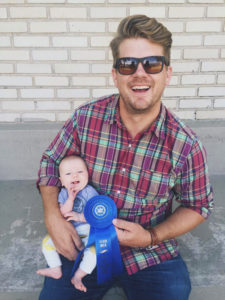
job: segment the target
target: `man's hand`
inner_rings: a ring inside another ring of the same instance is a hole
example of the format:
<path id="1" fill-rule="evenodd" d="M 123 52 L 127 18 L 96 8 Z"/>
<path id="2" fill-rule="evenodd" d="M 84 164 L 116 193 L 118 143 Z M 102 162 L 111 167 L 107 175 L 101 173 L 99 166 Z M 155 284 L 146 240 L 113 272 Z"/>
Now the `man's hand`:
<path id="1" fill-rule="evenodd" d="M 117 233 L 118 240 L 120 245 L 124 246 L 135 247 L 145 247 L 149 246 L 151 242 L 151 238 L 150 233 L 146 230 L 140 225 L 136 223 L 130 222 L 124 220 L 118 219 L 114 219 L 113 222 L 114 225 Z"/>
<path id="2" fill-rule="evenodd" d="M 40 189 L 43 201 L 44 214 L 45 224 L 48 231 L 53 241 L 58 252 L 67 258 L 73 260 L 76 258 L 78 251 L 82 250 L 83 245 L 73 225 L 65 220 L 60 211 L 57 199 L 58 195 L 58 188 L 54 186 L 40 186 Z"/>
<path id="3" fill-rule="evenodd" d="M 65 217 L 67 221 L 83 222 L 86 222 L 86 220 L 83 213 L 80 213 L 72 211 L 70 212 L 65 214 L 64 217 Z"/>
<path id="4" fill-rule="evenodd" d="M 48 215 L 45 219 L 45 223 L 48 231 L 51 237 L 58 252 L 70 260 L 75 260 L 76 257 L 79 251 L 82 250 L 83 246 L 82 242 L 76 231 L 74 227 L 71 223 L 67 221 L 61 216 L 52 215 Z"/>

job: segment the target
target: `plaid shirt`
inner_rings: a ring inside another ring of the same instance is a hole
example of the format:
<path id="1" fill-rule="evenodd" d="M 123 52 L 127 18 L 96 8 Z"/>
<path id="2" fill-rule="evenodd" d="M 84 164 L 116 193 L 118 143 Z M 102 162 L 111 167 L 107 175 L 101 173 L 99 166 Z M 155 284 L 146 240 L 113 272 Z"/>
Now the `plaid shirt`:
<path id="1" fill-rule="evenodd" d="M 67 155 L 78 154 L 86 161 L 89 172 L 90 183 L 102 194 L 110 196 L 116 204 L 118 209 L 118 218 L 138 223 L 145 227 L 150 225 L 154 226 L 168 217 L 172 211 L 172 200 L 176 199 L 182 206 L 194 210 L 207 219 L 213 206 L 213 199 L 212 192 L 207 171 L 205 151 L 194 133 L 162 105 L 160 113 L 156 121 L 151 125 L 149 129 L 132 139 L 125 127 L 121 121 L 118 106 L 119 95 L 112 95 L 91 102 L 78 108 L 73 115 L 65 124 L 42 157 L 38 185 L 60 185 L 58 177 L 58 165 L 62 158 Z M 153 247 L 139 248 L 121 247 L 121 252 L 128 274 L 132 274 L 142 269 L 172 258 L 178 255 L 177 243 L 175 239 L 171 239 L 162 242 Z"/>

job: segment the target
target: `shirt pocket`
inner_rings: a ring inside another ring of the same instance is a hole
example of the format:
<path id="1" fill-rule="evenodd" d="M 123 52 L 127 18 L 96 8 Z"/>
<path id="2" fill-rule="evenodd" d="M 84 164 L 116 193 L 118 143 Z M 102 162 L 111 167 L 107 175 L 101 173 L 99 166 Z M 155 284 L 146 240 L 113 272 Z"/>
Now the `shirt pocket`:
<path id="1" fill-rule="evenodd" d="M 158 205 L 162 204 L 168 201 L 169 196 L 170 184 L 170 174 L 167 174 L 153 171 L 149 170 L 143 170 L 138 180 L 135 184 L 136 184 L 136 196 L 140 202 L 140 205 L 145 207 L 147 205 L 152 205 L 150 204 Z"/>

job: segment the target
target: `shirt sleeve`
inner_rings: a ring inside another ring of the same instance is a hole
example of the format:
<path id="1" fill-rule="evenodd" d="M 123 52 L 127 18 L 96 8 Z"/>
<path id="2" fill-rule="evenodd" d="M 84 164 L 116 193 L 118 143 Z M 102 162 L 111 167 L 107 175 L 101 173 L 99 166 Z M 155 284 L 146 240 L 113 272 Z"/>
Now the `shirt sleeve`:
<path id="1" fill-rule="evenodd" d="M 207 167 L 206 153 L 200 141 L 195 140 L 192 148 L 190 152 L 176 181 L 175 189 L 176 199 L 183 206 L 192 209 L 207 219 L 210 214 L 212 210 L 214 205 L 213 198 L 213 193 L 211 185 L 209 181 L 208 166 Z"/>
<path id="2" fill-rule="evenodd" d="M 38 174 L 37 186 L 42 185 L 56 186 L 60 186 L 58 167 L 61 160 L 66 156 L 75 154 L 78 155 L 80 154 L 80 143 L 76 128 L 75 118 L 71 118 L 66 122 L 62 128 L 58 133 L 55 138 L 47 149 L 43 154 L 41 160 L 39 169 Z"/>

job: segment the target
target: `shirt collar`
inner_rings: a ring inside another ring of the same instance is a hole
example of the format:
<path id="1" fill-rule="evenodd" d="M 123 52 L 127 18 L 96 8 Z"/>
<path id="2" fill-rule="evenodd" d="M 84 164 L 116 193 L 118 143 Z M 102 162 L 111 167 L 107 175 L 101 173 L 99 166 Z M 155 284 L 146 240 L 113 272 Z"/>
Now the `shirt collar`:
<path id="1" fill-rule="evenodd" d="M 151 125 L 145 132 L 144 134 L 148 134 L 153 133 L 159 138 L 165 139 L 165 126 L 166 112 L 166 108 L 162 102 L 161 104 L 160 111 L 158 116 L 154 122 Z M 111 99 L 109 107 L 109 114 L 108 119 L 111 125 L 115 122 L 117 123 L 120 128 L 123 127 L 120 116 L 119 111 L 119 94 L 112 94 Z"/>

